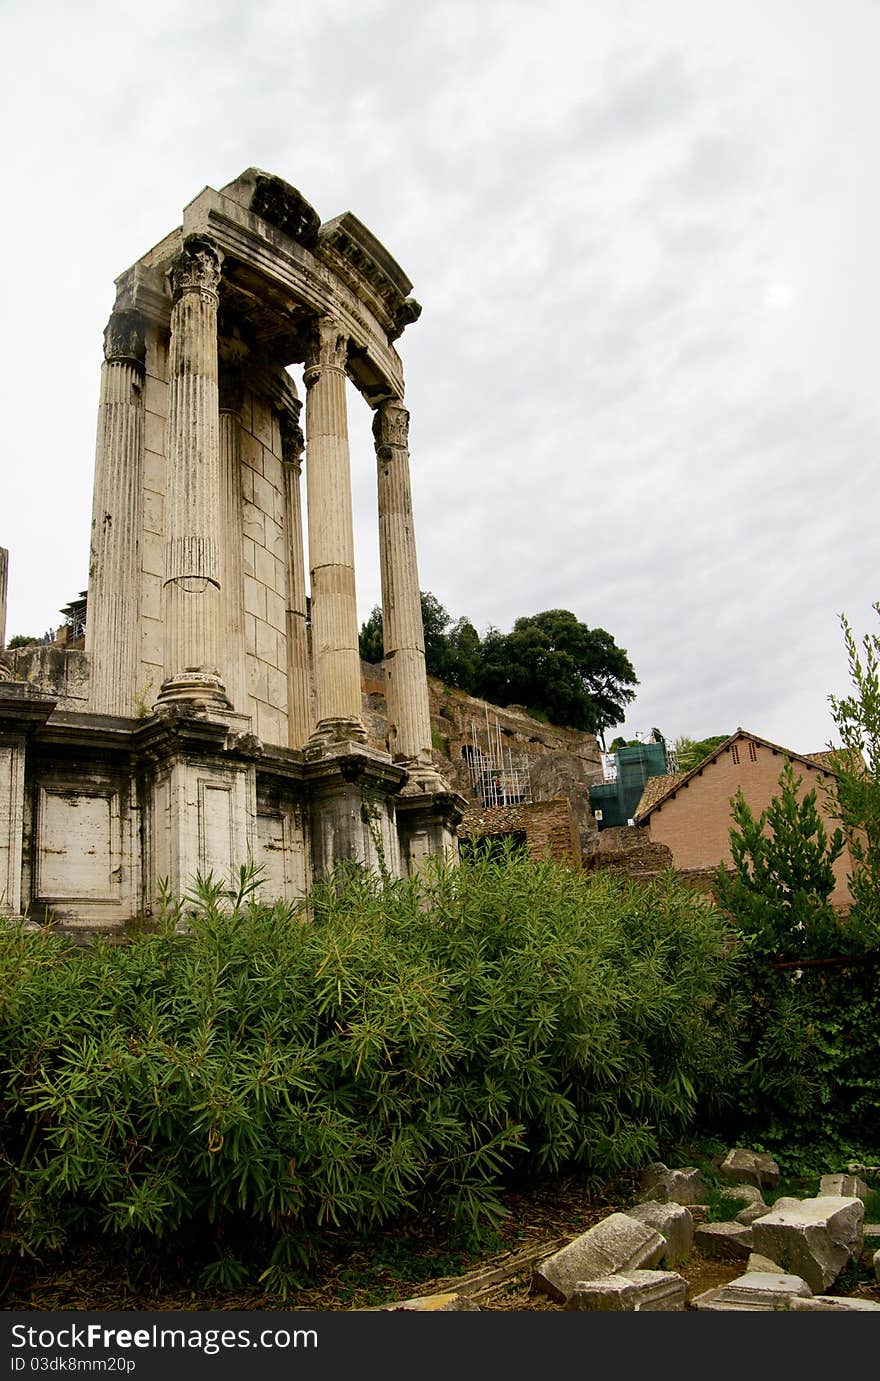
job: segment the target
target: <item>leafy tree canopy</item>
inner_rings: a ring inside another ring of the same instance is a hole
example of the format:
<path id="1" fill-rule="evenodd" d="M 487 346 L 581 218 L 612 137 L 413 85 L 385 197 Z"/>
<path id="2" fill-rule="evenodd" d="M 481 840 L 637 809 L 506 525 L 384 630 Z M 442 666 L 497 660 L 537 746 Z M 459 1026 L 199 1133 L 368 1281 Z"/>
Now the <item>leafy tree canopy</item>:
<path id="1" fill-rule="evenodd" d="M 9 639 L 5 649 L 9 651 L 39 643 L 39 639 L 35 636 L 23 635 L 18 634 Z"/>
<path id="2" fill-rule="evenodd" d="M 590 629 L 568 610 L 551 610 L 517 619 L 509 634 L 490 627 L 482 639 L 468 618 L 453 619 L 432 593 L 421 592 L 427 671 L 450 685 L 502 705 L 519 704 L 560 724 L 604 735 L 604 728 L 624 720 L 626 707 L 634 698 L 637 679 L 627 654 L 603 628 Z M 382 611 L 377 607 L 360 631 L 360 651 L 365 660 L 379 661 L 382 654 Z"/>
<path id="3" fill-rule="evenodd" d="M 695 740 L 685 734 L 681 736 L 673 743 L 680 771 L 690 771 L 712 753 L 721 744 L 728 738 L 729 734 L 717 734 L 701 740 Z"/>
<path id="4" fill-rule="evenodd" d="M 432 593 L 421 591 L 420 596 L 425 645 L 426 665 L 428 674 L 442 680 L 445 684 L 473 693 L 476 688 L 479 669 L 481 641 L 478 632 L 466 617 L 455 621 Z M 381 607 L 376 606 L 360 630 L 359 647 L 361 657 L 372 663 L 380 663 L 383 657 L 383 617 Z"/>
<path id="5" fill-rule="evenodd" d="M 516 703 L 545 712 L 551 721 L 604 736 L 604 729 L 625 719 L 625 707 L 634 699 L 637 678 L 625 650 L 618 647 L 610 634 L 602 628 L 590 629 L 569 610 L 557 609 L 517 619 L 509 635 L 491 628 L 482 643 L 481 694 L 498 704 Z"/>
<path id="6" fill-rule="evenodd" d="M 876 945 L 880 939 L 880 634 L 867 634 L 859 645 L 847 620 L 842 619 L 852 689 L 850 695 L 840 698 L 830 695 L 831 710 L 842 744 L 835 763 L 837 815 L 846 831 L 854 864 L 850 886 L 853 902 L 850 923 L 864 934 L 866 944 Z M 872 607 L 880 614 L 880 602 Z"/>

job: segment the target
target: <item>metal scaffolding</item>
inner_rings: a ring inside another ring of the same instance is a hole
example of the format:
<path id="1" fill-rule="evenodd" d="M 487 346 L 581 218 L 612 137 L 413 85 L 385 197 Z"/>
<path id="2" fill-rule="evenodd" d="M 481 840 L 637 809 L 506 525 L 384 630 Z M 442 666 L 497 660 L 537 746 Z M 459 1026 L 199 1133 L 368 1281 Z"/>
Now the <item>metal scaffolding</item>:
<path id="1" fill-rule="evenodd" d="M 485 747 L 479 740 L 475 723 L 471 721 L 471 744 L 466 754 L 472 787 L 482 806 L 510 806 L 532 801 L 532 794 L 528 756 L 522 755 L 514 756 L 510 748 L 503 745 L 500 725 L 496 714 L 493 726 L 490 722 L 488 707 L 485 708 Z"/>

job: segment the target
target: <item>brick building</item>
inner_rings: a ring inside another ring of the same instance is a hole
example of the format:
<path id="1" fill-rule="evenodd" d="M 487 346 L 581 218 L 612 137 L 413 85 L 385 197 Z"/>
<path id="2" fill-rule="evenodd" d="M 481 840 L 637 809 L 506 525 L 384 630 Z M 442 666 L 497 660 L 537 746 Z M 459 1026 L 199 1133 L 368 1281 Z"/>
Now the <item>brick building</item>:
<path id="1" fill-rule="evenodd" d="M 801 796 L 816 788 L 817 806 L 830 835 L 837 825 L 828 791 L 834 788 L 833 752 L 800 755 L 740 728 L 691 771 L 650 778 L 635 812 L 636 825 L 655 843 L 665 845 L 671 851 L 673 867 L 686 875 L 706 874 L 720 863 L 730 863 L 731 800 L 739 787 L 752 811 L 758 815 L 779 792 L 779 776 L 787 760 L 791 762 L 801 779 Z M 847 877 L 854 867 L 848 845 L 833 867 L 837 882 L 831 900 L 838 909 L 848 907 L 850 899 Z"/>

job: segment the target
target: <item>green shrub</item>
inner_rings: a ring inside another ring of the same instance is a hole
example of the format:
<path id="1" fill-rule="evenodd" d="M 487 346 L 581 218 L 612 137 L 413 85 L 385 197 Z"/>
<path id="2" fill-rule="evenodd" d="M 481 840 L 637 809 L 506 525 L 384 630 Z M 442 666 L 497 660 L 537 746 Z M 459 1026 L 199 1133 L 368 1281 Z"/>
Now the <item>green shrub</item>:
<path id="1" fill-rule="evenodd" d="M 734 824 L 730 832 L 733 872 L 718 868 L 715 893 L 733 921 L 742 957 L 739 979 L 742 1000 L 744 1063 L 737 1077 L 737 1112 L 752 1134 L 775 1146 L 799 1142 L 832 1157 L 848 1147 L 880 1146 L 880 971 L 877 942 L 866 927 L 840 917 L 829 901 L 835 885 L 833 865 L 843 849 L 843 834 L 837 829 L 829 838 L 817 808 L 815 790 L 799 798 L 800 781 L 788 763 L 779 778 L 780 792 L 756 818 L 739 790 L 732 803 Z"/>
<path id="2" fill-rule="evenodd" d="M 4 1248 L 27 1253 L 61 1242 L 72 1228 L 154 1236 L 210 1228 L 217 1242 L 214 1278 L 235 1283 L 245 1270 L 229 1244 L 244 1235 L 262 1248 L 268 1286 L 286 1289 L 316 1233 L 334 1227 L 368 1229 L 414 1209 L 467 1224 L 499 1215 L 497 1188 L 505 1172 L 577 1168 L 603 1176 L 656 1155 L 658 1140 L 687 1128 L 698 1102 L 712 1103 L 731 1060 L 731 1022 L 721 1000 L 732 969 L 720 915 L 670 877 L 646 890 L 512 855 L 499 861 L 479 857 L 457 869 L 433 867 L 422 880 L 390 883 L 355 870 L 337 876 L 297 906 L 256 904 L 246 871 L 234 897 L 209 880 L 168 916 L 158 933 L 82 951 L 55 934 L 11 928 L 0 933 L 0 1172 L 7 1205 Z"/>

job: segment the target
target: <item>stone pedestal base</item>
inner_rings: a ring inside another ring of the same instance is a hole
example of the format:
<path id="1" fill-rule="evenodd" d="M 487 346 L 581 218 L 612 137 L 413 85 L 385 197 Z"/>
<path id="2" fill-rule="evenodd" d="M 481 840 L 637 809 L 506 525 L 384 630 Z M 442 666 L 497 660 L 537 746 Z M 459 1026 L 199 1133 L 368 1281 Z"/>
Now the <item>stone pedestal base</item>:
<path id="1" fill-rule="evenodd" d="M 160 710 L 164 706 L 183 703 L 190 704 L 194 710 L 202 712 L 221 711 L 231 711 L 233 707 L 224 690 L 222 683 L 218 677 L 203 673 L 193 672 L 176 675 L 163 683 L 155 707 Z"/>
<path id="2" fill-rule="evenodd" d="M 402 792 L 397 801 L 397 822 L 400 844 L 402 873 L 412 876 L 420 872 L 431 855 L 442 855 L 454 863 L 458 858 L 458 844 L 456 828 L 463 815 L 466 805 L 464 798 L 445 788 L 440 792 Z"/>
<path id="3" fill-rule="evenodd" d="M 307 756 L 312 757 L 347 743 L 362 744 L 366 742 L 366 733 L 363 723 L 358 719 L 327 719 L 320 722 L 311 735 L 305 749 Z"/>
<path id="4" fill-rule="evenodd" d="M 400 794 L 407 797 L 440 796 L 450 793 L 448 785 L 429 757 L 423 756 L 413 759 L 394 759 L 397 764 L 406 770 L 408 779 Z"/>
<path id="5" fill-rule="evenodd" d="M 23 846 L 24 834 L 32 833 L 31 816 L 26 785 L 26 762 L 28 741 L 34 732 L 44 725 L 55 707 L 55 699 L 35 693 L 28 683 L 4 679 L 0 687 L 0 917 L 14 918 L 27 912 L 29 896 L 23 895 L 22 880 Z"/>
<path id="6" fill-rule="evenodd" d="M 310 789 L 311 862 L 313 877 L 324 878 L 339 864 L 354 862 L 395 878 L 402 873 L 396 821 L 395 800 L 404 778 L 401 769 L 392 764 L 388 755 L 350 741 L 314 757 L 307 751 L 307 778 Z"/>

